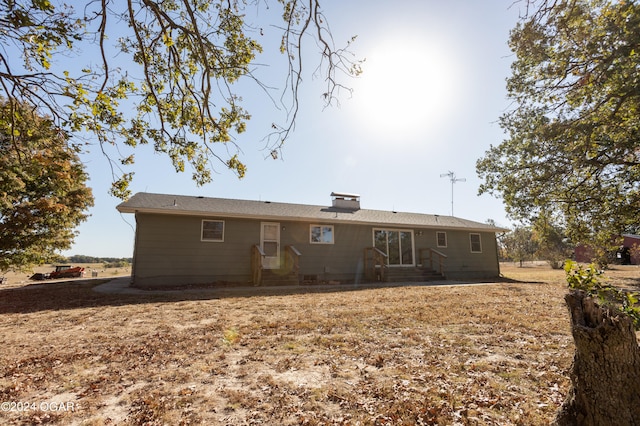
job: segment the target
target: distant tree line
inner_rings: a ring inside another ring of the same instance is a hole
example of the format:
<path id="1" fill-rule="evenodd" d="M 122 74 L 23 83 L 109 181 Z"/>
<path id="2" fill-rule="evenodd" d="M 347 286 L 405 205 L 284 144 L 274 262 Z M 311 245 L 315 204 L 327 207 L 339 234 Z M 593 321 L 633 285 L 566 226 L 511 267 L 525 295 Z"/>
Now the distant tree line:
<path id="1" fill-rule="evenodd" d="M 118 267 L 124 267 L 129 266 L 132 262 L 132 258 L 125 258 L 103 257 L 95 257 L 83 255 L 75 255 L 65 258 L 67 263 L 102 263 L 105 268 Z"/>

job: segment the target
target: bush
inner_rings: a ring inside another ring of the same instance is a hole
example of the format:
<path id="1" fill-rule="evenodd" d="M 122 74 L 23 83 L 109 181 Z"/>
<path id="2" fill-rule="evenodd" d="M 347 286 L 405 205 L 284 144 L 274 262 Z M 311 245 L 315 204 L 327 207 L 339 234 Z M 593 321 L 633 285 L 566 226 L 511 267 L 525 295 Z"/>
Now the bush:
<path id="1" fill-rule="evenodd" d="M 599 271 L 593 263 L 586 268 L 584 268 L 576 262 L 568 260 L 565 265 L 566 278 L 568 283 L 569 288 L 583 291 L 598 300 L 602 306 L 611 307 L 629 316 L 633 323 L 636 330 L 640 330 L 640 305 L 638 304 L 640 295 L 638 293 L 621 290 L 609 284 L 603 283 L 600 277 L 604 274 L 600 269 Z"/>

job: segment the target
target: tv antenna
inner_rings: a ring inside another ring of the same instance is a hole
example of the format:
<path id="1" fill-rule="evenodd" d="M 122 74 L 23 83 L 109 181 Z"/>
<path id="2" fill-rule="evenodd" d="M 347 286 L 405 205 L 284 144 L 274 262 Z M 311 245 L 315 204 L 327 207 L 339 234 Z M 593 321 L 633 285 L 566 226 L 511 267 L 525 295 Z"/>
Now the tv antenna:
<path id="1" fill-rule="evenodd" d="M 454 203 L 453 192 L 454 184 L 457 182 L 466 182 L 466 178 L 457 178 L 455 172 L 451 171 L 447 172 L 449 173 L 440 174 L 440 177 L 447 177 L 450 179 L 451 185 L 451 216 L 454 216 Z"/>

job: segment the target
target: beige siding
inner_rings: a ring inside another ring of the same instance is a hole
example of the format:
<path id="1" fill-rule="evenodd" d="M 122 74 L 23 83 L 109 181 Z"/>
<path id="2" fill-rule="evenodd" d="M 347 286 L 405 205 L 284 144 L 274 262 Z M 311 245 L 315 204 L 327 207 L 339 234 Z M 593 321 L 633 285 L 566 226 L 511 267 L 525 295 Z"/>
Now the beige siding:
<path id="1" fill-rule="evenodd" d="M 150 285 L 202 283 L 220 281 L 248 282 L 250 278 L 250 246 L 259 243 L 260 229 L 259 222 L 211 217 L 204 218 L 199 217 L 140 214 L 137 217 L 137 243 L 135 263 L 135 282 L 144 286 Z M 201 223 L 203 219 L 218 220 L 225 220 L 224 242 L 201 241 Z"/>
<path id="2" fill-rule="evenodd" d="M 462 230 L 446 230 L 447 238 L 447 247 L 437 247 L 436 232 L 443 232 L 439 229 L 437 230 L 424 230 L 422 236 L 416 236 L 416 251 L 420 248 L 432 248 L 446 255 L 445 268 L 445 274 L 448 279 L 461 279 L 497 277 L 499 274 L 499 265 L 497 257 L 497 247 L 495 234 L 490 232 L 460 231 Z M 481 238 L 482 252 L 478 253 L 471 252 L 470 233 L 480 234 Z"/>
<path id="3" fill-rule="evenodd" d="M 370 226 L 362 226 L 343 224 L 334 224 L 334 244 L 310 244 L 310 225 L 333 225 L 329 223 L 315 222 L 309 223 L 292 223 L 286 224 L 286 230 L 282 234 L 283 245 L 293 244 L 302 254 L 300 261 L 300 274 L 317 276 L 321 280 L 355 280 L 358 274 L 362 272 L 363 251 L 365 247 L 372 246 L 372 231 Z"/>
<path id="4" fill-rule="evenodd" d="M 226 281 L 249 285 L 251 277 L 250 255 L 252 246 L 260 242 L 260 220 L 151 214 L 137 213 L 137 219 L 134 277 L 135 285 L 150 286 L 219 282 Z M 300 259 L 300 274 L 315 276 L 321 280 L 357 281 L 362 275 L 363 253 L 364 248 L 373 246 L 373 226 L 363 225 L 281 221 L 281 250 L 288 245 L 292 245 L 303 254 Z M 454 279 L 494 277 L 499 274 L 496 252 L 495 233 L 481 233 L 482 253 L 471 253 L 468 231 L 447 231 L 447 248 L 437 248 L 436 229 L 414 229 L 415 262 L 420 248 L 433 248 L 447 255 L 446 266 L 447 278 Z M 201 242 L 201 223 L 203 219 L 225 221 L 224 242 Z M 334 225 L 334 244 L 310 244 L 310 226 L 312 225 Z"/>

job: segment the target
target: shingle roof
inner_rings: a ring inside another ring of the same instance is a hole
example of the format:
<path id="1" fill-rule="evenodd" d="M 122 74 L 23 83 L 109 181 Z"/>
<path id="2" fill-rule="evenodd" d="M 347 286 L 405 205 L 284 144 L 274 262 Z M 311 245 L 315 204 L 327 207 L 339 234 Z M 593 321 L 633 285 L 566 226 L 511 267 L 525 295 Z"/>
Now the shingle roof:
<path id="1" fill-rule="evenodd" d="M 486 224 L 450 216 L 363 209 L 356 210 L 332 207 L 262 201 L 241 200 L 191 196 L 145 193 L 137 193 L 127 201 L 118 205 L 117 210 L 124 213 L 143 212 L 147 213 L 225 217 L 237 217 L 269 220 L 320 221 L 327 223 L 351 223 L 387 226 L 403 226 L 433 228 L 458 229 L 491 232 L 504 232 L 508 230 Z"/>

